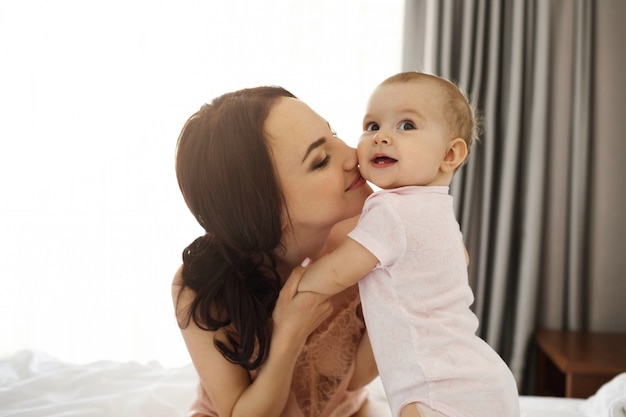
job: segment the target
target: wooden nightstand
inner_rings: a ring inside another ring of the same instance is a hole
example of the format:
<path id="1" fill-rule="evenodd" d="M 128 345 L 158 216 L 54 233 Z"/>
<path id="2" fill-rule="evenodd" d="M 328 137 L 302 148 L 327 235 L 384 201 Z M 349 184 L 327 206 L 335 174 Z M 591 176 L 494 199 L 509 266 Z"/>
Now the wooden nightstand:
<path id="1" fill-rule="evenodd" d="M 542 330 L 536 333 L 535 338 L 538 348 L 537 395 L 560 396 L 579 398 L 587 398 L 596 392 L 599 387 L 621 372 L 626 372 L 626 333 L 603 333 Z"/>

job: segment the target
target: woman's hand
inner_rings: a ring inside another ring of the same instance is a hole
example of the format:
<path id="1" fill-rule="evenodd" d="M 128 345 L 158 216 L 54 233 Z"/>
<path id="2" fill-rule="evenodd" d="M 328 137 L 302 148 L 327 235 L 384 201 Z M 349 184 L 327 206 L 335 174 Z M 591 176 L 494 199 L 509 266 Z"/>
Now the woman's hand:
<path id="1" fill-rule="evenodd" d="M 304 344 L 309 334 L 319 326 L 332 312 L 332 304 L 327 296 L 310 292 L 299 293 L 297 289 L 304 270 L 303 266 L 299 266 L 294 269 L 281 290 L 273 314 L 274 328 L 273 343 L 277 341 L 281 343 L 291 343 L 300 350 Z"/>
<path id="2" fill-rule="evenodd" d="M 311 293 L 297 294 L 297 288 L 304 267 L 298 267 L 292 273 L 285 283 L 279 295 L 273 314 L 273 327 L 272 338 L 268 357 L 261 367 L 255 380 L 244 390 L 239 395 L 230 413 L 225 415 L 240 416 L 278 416 L 287 402 L 297 358 L 309 334 L 323 322 L 332 312 L 332 307 L 329 301 L 323 296 Z"/>

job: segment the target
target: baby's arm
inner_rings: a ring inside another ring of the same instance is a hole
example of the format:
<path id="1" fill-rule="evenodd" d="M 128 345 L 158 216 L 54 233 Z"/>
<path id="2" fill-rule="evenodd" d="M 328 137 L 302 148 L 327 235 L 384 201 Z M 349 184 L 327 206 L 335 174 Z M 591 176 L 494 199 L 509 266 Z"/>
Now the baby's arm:
<path id="1" fill-rule="evenodd" d="M 319 293 L 330 296 L 336 294 L 349 287 L 357 283 L 359 279 L 368 274 L 378 263 L 378 259 L 369 251 L 363 246 L 350 238 L 347 238 L 337 249 L 315 261 L 311 265 L 306 268 L 298 287 L 299 292 L 309 291 Z"/>

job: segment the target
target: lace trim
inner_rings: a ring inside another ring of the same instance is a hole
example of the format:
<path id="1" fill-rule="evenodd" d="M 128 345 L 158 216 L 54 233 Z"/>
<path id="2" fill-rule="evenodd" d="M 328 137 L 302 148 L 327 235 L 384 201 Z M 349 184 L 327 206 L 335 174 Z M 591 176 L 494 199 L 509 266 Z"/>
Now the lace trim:
<path id="1" fill-rule="evenodd" d="M 308 340 L 297 360 L 292 385 L 292 390 L 305 417 L 315 417 L 320 415 L 328 403 L 338 391 L 339 387 L 346 378 L 352 364 L 364 327 L 363 321 L 356 315 L 356 310 L 360 302 L 358 289 L 348 290 L 339 304 L 335 306 L 337 312 L 310 335 Z"/>

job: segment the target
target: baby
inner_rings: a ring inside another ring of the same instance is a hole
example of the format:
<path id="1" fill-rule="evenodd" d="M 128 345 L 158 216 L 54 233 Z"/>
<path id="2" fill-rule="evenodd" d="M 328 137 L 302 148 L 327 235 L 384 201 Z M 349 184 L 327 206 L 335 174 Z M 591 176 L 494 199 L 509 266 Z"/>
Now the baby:
<path id="1" fill-rule="evenodd" d="M 368 197 L 358 224 L 343 244 L 334 251 L 310 264 L 304 272 L 298 290 L 333 295 L 358 282 L 364 315 L 377 365 L 394 416 L 409 417 L 516 417 L 520 415 L 517 387 L 509 368 L 494 350 L 476 335 L 478 320 L 470 308 L 474 297 L 467 278 L 467 255 L 458 223 L 455 218 L 449 186 L 456 170 L 464 163 L 477 130 L 474 112 L 463 93 L 452 83 L 440 77 L 416 72 L 396 74 L 382 82 L 372 93 L 363 122 L 363 132 L 357 150 L 362 177 L 383 189 Z"/>

